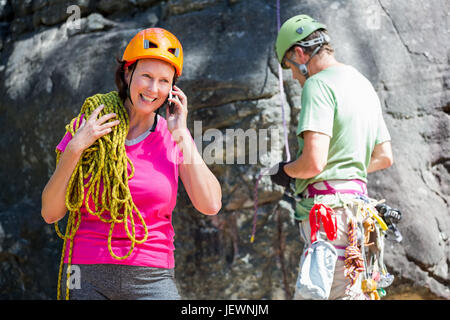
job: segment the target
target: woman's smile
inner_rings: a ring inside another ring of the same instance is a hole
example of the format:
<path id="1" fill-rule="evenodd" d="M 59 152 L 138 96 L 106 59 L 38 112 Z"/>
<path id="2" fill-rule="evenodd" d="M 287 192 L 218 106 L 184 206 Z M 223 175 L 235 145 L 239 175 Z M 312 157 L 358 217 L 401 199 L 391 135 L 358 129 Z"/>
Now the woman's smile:
<path id="1" fill-rule="evenodd" d="M 155 98 L 142 94 L 140 94 L 140 97 L 143 102 L 146 103 L 150 104 L 157 100 L 157 97 Z"/>

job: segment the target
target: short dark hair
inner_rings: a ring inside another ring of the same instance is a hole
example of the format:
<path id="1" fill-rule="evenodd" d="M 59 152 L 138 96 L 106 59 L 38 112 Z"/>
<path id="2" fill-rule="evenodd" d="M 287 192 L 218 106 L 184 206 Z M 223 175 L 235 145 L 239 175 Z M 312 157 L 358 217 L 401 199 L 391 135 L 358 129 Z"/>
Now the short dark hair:
<path id="1" fill-rule="evenodd" d="M 303 46 L 299 43 L 295 43 L 287 52 L 291 53 L 294 49 L 296 46 L 300 46 L 306 54 L 311 55 L 316 48 L 322 44 L 317 44 L 317 45 L 312 46 L 308 47 Z M 325 34 L 329 35 L 328 34 L 327 30 L 323 29 L 318 29 L 309 35 L 309 36 L 302 40 L 303 41 L 307 41 L 320 37 L 321 33 Z M 326 53 L 331 54 L 335 53 L 333 48 L 329 43 L 324 43 L 317 54 L 319 55 L 323 52 L 328 52 Z"/>
<path id="2" fill-rule="evenodd" d="M 124 61 L 116 57 L 117 65 L 115 73 L 115 82 L 118 92 L 119 96 L 123 103 L 124 103 L 127 98 L 127 88 L 128 86 L 125 80 L 125 67 L 126 61 Z M 129 71 L 131 71 L 136 68 L 137 64 L 137 60 L 136 62 L 127 67 Z M 176 82 L 178 78 L 178 77 L 175 71 L 172 84 L 173 86 Z"/>

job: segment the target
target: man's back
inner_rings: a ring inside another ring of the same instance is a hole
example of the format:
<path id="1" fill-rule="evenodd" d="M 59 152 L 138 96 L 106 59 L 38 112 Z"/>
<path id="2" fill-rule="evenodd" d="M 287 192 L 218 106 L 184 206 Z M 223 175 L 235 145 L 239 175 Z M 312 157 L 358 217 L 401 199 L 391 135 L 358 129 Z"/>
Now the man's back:
<path id="1" fill-rule="evenodd" d="M 327 165 L 321 173 L 310 179 L 296 180 L 296 186 L 297 192 L 302 192 L 308 184 L 323 180 L 348 179 L 357 179 L 367 182 L 367 170 L 374 145 L 391 139 L 383 119 L 379 99 L 373 87 L 367 79 L 353 67 L 344 65 L 338 65 L 326 69 L 311 76 L 305 83 L 302 93 L 302 108 L 300 114 L 297 135 L 307 130 L 321 132 L 331 137 L 328 155 Z M 300 153 L 303 147 L 303 139 L 299 136 Z"/>

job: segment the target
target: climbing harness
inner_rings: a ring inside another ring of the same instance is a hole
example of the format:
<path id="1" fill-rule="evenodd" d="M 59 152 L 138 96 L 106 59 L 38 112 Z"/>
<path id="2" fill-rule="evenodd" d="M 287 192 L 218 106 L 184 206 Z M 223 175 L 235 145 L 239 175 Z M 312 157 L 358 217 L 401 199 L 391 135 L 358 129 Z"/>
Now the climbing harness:
<path id="1" fill-rule="evenodd" d="M 330 267 L 326 267 L 327 261 L 334 261 L 334 250 L 337 254 L 337 260 L 343 260 L 345 269 L 344 274 L 349 280 L 349 285 L 346 290 L 346 294 L 358 294 L 358 285 L 367 299 L 380 299 L 386 295 L 386 288 L 393 283 L 394 276 L 388 273 L 384 261 L 384 243 L 388 229 L 382 215 L 375 208 L 385 200 L 377 201 L 369 198 L 365 195 L 343 194 L 338 193 L 330 195 L 316 195 L 310 199 L 314 202 L 309 213 L 309 221 L 311 232 L 311 236 L 305 243 L 304 253 L 301 257 L 296 287 L 296 293 L 302 299 L 327 299 L 329 278 L 335 270 Z M 349 245 L 345 246 L 331 244 L 334 238 L 335 224 L 333 207 L 340 207 L 347 208 L 347 233 Z M 320 221 L 323 225 L 323 229 L 328 239 L 321 239 L 317 237 L 320 226 Z M 300 234 L 306 240 L 302 225 L 300 223 Z M 321 265 L 321 267 L 315 267 L 316 273 L 310 270 L 312 265 Z M 335 249 L 328 248 L 321 243 L 325 241 Z M 317 261 L 304 260 L 311 254 L 315 254 L 308 259 L 317 259 Z M 321 283 L 313 283 L 317 280 Z"/>
<path id="2" fill-rule="evenodd" d="M 367 195 L 367 190 L 366 183 L 360 180 L 356 179 L 350 180 L 338 180 L 320 181 L 313 183 L 309 184 L 303 192 L 302 195 L 305 198 L 309 198 L 321 195 L 325 195 L 338 193 L 343 194 L 362 194 Z"/>
<path id="3" fill-rule="evenodd" d="M 78 116 L 73 119 L 66 127 L 66 131 L 73 136 L 79 130 L 83 115 L 87 119 L 100 104 L 105 105 L 98 117 L 110 113 L 116 113 L 120 121 L 119 125 L 113 127 L 110 133 L 100 138 L 84 151 L 72 174 L 66 191 L 65 202 L 69 215 L 64 236 L 60 231 L 58 223 L 54 223 L 57 235 L 64 240 L 58 277 L 57 298 L 60 299 L 62 270 L 68 241 L 69 245 L 66 290 L 66 300 L 69 300 L 69 278 L 71 271 L 71 266 L 74 238 L 81 221 L 81 209 L 83 205 L 89 214 L 95 215 L 102 221 L 110 224 L 107 246 L 112 257 L 118 260 L 124 260 L 130 256 L 136 244 L 144 243 L 148 236 L 148 229 L 142 216 L 132 199 L 128 185 L 128 180 L 134 176 L 134 167 L 125 150 L 125 141 L 129 126 L 129 120 L 127 112 L 116 91 L 105 94 L 97 94 L 86 99 Z M 129 251 L 123 256 L 117 256 L 112 249 L 112 237 L 114 228 L 117 223 L 123 223 L 128 237 L 131 242 Z M 142 239 L 137 239 L 134 214 L 139 218 L 145 233 Z M 57 164 L 62 153 L 57 149 Z"/>

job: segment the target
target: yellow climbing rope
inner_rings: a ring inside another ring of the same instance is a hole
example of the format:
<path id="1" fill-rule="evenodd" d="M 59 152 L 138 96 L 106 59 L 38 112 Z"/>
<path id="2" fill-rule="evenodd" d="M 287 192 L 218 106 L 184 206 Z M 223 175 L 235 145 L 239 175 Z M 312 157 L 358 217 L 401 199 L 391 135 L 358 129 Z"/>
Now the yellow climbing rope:
<path id="1" fill-rule="evenodd" d="M 105 94 L 97 94 L 86 99 L 78 116 L 73 119 L 66 127 L 66 131 L 73 136 L 79 128 L 82 120 L 82 114 L 86 121 L 93 111 L 103 103 L 104 107 L 99 116 L 110 113 L 115 113 L 120 121 L 119 125 L 113 127 L 110 133 L 101 137 L 92 145 L 84 151 L 69 181 L 65 199 L 66 206 L 69 212 L 65 235 L 61 233 L 56 222 L 55 229 L 58 236 L 64 240 L 58 278 L 57 297 L 59 301 L 61 292 L 61 280 L 67 243 L 69 240 L 69 246 L 66 291 L 66 300 L 69 300 L 69 285 L 74 236 L 79 227 L 81 220 L 81 208 L 84 203 L 84 208 L 91 214 L 96 216 L 102 221 L 111 225 L 108 236 L 108 249 L 112 257 L 119 260 L 129 258 L 136 244 L 146 242 L 148 235 L 148 229 L 142 216 L 133 202 L 128 185 L 128 181 L 134 174 L 134 167 L 125 150 L 125 141 L 129 126 L 128 114 L 116 91 Z M 131 241 L 131 245 L 127 254 L 123 256 L 118 256 L 113 252 L 111 244 L 114 227 L 116 223 L 123 223 L 128 237 Z M 134 213 L 139 218 L 145 231 L 145 235 L 141 240 L 136 239 Z M 60 151 L 56 150 L 56 164 L 60 158 Z M 89 201 L 94 202 L 94 209 L 89 205 Z M 128 163 L 131 169 L 130 176 L 127 170 Z M 100 195 L 101 184 L 103 189 Z M 131 223 L 131 232 L 128 224 Z"/>

